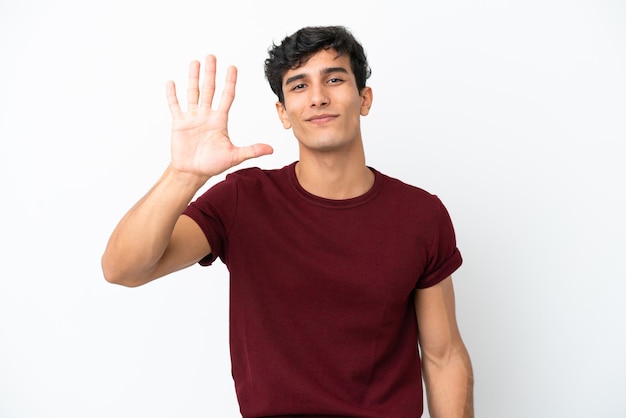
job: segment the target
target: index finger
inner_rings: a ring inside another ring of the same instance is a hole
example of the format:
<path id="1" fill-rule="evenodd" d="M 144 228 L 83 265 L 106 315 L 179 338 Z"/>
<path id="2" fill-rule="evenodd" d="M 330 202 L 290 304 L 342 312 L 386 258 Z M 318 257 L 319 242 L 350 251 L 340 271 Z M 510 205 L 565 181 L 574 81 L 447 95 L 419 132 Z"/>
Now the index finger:
<path id="1" fill-rule="evenodd" d="M 227 70 L 225 85 L 221 95 L 219 106 L 218 105 L 218 110 L 228 112 L 234 100 L 235 94 L 235 90 L 237 78 L 237 68 L 233 66 L 229 66 Z"/>

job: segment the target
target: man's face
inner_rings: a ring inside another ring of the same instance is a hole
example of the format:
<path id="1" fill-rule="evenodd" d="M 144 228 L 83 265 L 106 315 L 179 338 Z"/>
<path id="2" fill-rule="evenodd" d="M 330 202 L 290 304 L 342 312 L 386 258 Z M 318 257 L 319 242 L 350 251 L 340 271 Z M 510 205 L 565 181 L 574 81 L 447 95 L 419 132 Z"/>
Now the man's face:
<path id="1" fill-rule="evenodd" d="M 372 98 L 371 90 L 368 86 L 359 93 L 350 64 L 350 59 L 348 55 L 337 56 L 336 50 L 321 50 L 315 54 L 301 67 L 287 71 L 283 78 L 284 105 L 280 103 L 276 104 L 280 119 L 286 129 L 292 128 L 294 133 L 300 144 L 301 151 L 305 150 L 326 152 L 352 145 L 361 140 L 360 123 L 360 116 L 365 116 L 369 111 Z"/>

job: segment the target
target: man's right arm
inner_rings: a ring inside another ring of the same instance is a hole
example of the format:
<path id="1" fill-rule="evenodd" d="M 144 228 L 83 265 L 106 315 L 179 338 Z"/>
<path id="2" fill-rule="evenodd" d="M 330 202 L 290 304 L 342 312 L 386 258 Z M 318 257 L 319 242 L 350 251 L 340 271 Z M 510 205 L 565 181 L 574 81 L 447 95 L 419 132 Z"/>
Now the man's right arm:
<path id="1" fill-rule="evenodd" d="M 157 183 L 121 220 L 112 233 L 102 258 L 102 268 L 106 280 L 112 283 L 133 287 L 141 285 L 160 277 L 189 266 L 195 263 L 211 252 L 210 246 L 202 230 L 191 218 L 181 214 L 199 188 L 204 182 L 191 176 L 176 172 L 170 165 Z"/>
<path id="2" fill-rule="evenodd" d="M 202 229 L 190 218 L 181 214 L 199 189 L 212 177 L 248 159 L 272 153 L 272 148 L 264 143 L 241 147 L 233 145 L 228 135 L 228 113 L 234 99 L 237 74 L 236 68 L 229 66 L 221 99 L 216 109 L 211 108 L 215 91 L 216 59 L 210 54 L 205 61 L 204 80 L 201 92 L 199 87 L 200 63 L 194 60 L 190 67 L 187 93 L 188 99 L 188 110 L 182 111 L 179 104 L 174 83 L 168 81 L 166 94 L 172 119 L 171 162 L 164 174 L 153 188 L 127 212 L 112 233 L 102 258 L 102 267 L 105 278 L 110 282 L 134 287 L 194 264 L 212 251 Z"/>

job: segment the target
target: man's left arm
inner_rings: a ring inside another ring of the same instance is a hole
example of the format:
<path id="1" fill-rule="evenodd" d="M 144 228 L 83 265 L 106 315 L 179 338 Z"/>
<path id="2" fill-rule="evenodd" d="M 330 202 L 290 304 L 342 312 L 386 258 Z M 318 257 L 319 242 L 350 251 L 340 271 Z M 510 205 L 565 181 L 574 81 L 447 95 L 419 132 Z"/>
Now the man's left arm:
<path id="1" fill-rule="evenodd" d="M 456 319 L 454 291 L 451 276 L 431 287 L 416 290 L 414 299 L 419 329 L 419 342 L 429 410 L 431 418 L 474 418 L 473 397 L 473 373 L 470 358 L 459 331 Z"/>

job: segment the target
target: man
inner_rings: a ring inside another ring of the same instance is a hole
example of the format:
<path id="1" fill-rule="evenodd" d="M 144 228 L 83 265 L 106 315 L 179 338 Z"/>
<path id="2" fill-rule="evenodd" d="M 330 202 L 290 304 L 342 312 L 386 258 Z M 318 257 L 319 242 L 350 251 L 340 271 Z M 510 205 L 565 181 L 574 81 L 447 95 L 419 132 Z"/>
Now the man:
<path id="1" fill-rule="evenodd" d="M 292 129 L 299 144 L 299 161 L 277 170 L 243 169 L 229 175 L 190 204 L 195 195 L 208 179 L 246 160 L 273 152 L 266 143 L 236 148 L 228 137 L 227 116 L 235 94 L 236 69 L 229 66 L 220 104 L 212 110 L 216 67 L 215 56 L 206 57 L 203 83 L 200 89 L 200 62 L 193 62 L 190 67 L 187 112 L 181 110 L 173 82 L 167 84 L 167 96 L 172 118 L 172 160 L 159 182 L 125 215 L 113 232 L 101 262 L 107 281 L 135 287 L 194 264 L 209 265 L 218 257 L 227 265 L 231 276 L 230 339 L 233 377 L 243 417 L 300 416 L 406 418 L 422 416 L 422 368 L 431 417 L 473 417 L 471 363 L 456 323 L 451 274 L 462 264 L 448 212 L 436 196 L 387 176 L 366 165 L 359 118 L 368 114 L 373 100 L 372 89 L 365 84 L 370 72 L 363 48 L 344 27 L 306 27 L 273 46 L 265 63 L 266 76 L 279 101 L 275 105 L 283 128 Z"/>

